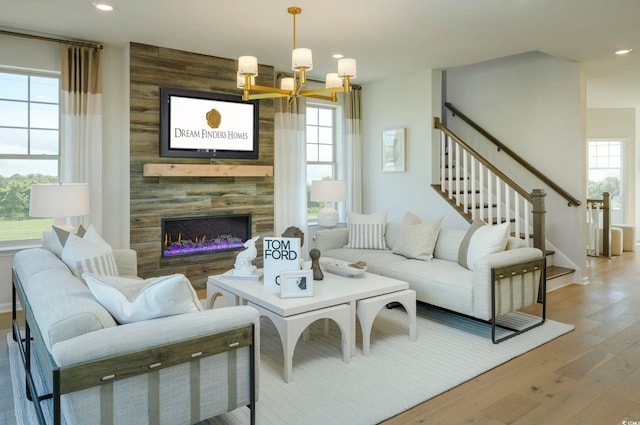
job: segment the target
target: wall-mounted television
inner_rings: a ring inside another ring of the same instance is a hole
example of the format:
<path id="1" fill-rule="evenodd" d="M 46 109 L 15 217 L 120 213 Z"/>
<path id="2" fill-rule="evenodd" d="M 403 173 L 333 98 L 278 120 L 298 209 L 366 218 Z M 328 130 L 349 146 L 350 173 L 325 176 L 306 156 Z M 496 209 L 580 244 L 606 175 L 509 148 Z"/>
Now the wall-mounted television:
<path id="1" fill-rule="evenodd" d="M 160 91 L 160 157 L 197 157 L 220 158 L 258 159 L 259 104 L 257 100 L 245 102 L 240 96 L 163 87 Z"/>

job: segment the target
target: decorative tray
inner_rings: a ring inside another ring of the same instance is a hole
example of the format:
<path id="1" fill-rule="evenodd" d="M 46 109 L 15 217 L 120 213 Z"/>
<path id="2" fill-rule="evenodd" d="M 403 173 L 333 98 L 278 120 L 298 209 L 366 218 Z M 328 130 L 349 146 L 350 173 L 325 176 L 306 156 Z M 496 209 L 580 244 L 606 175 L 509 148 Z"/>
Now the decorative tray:
<path id="1" fill-rule="evenodd" d="M 321 257 L 319 260 L 321 267 L 325 270 L 329 272 L 345 276 L 354 276 L 359 275 L 367 271 L 366 265 L 362 268 L 358 268 L 351 265 L 353 263 L 329 257 Z"/>

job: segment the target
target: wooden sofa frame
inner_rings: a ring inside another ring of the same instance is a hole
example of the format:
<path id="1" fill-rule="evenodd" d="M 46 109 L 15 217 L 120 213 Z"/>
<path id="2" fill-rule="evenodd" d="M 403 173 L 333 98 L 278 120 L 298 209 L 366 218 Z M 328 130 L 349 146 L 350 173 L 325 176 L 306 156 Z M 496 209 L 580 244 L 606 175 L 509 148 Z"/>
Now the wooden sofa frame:
<path id="1" fill-rule="evenodd" d="M 55 425 L 61 424 L 61 405 L 60 400 L 62 395 L 96 386 L 101 386 L 101 424 L 113 424 L 113 382 L 138 375 L 150 374 L 150 381 L 158 381 L 160 369 L 188 362 L 198 362 L 205 357 L 225 352 L 235 358 L 237 348 L 250 347 L 250 368 L 249 372 L 250 386 L 249 402 L 247 406 L 250 410 L 250 423 L 254 425 L 256 416 L 255 371 L 255 342 L 254 325 L 248 325 L 223 331 L 129 353 L 62 367 L 58 367 L 44 346 L 44 341 L 35 322 L 33 313 L 15 269 L 13 269 L 12 314 L 13 339 L 19 344 L 26 379 L 25 388 L 28 399 L 33 401 L 39 423 L 46 424 L 41 402 L 49 399 L 53 399 L 53 420 Z M 38 350 L 37 343 L 43 348 L 39 357 L 45 364 L 41 365 L 51 377 L 52 392 L 47 394 L 38 394 L 32 374 L 31 353 L 34 348 Z M 149 412 L 150 423 L 159 423 L 159 385 L 153 387 L 156 409 Z M 199 421 L 197 414 L 200 395 L 198 390 L 197 394 L 191 393 L 192 423 Z M 17 304 L 18 298 L 24 313 L 24 337 L 21 333 L 17 315 Z M 229 377 L 229 400 L 235 399 L 236 383 L 235 376 Z"/>

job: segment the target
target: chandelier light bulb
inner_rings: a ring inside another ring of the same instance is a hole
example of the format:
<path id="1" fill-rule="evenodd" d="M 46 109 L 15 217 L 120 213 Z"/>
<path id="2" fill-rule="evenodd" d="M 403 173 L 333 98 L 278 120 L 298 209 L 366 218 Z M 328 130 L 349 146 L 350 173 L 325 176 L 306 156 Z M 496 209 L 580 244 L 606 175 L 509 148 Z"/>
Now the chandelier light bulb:
<path id="1" fill-rule="evenodd" d="M 258 76 L 258 68 L 257 57 L 251 56 L 240 56 L 238 62 L 238 73 L 242 75 L 249 74 L 254 76 Z"/>
<path id="2" fill-rule="evenodd" d="M 312 53 L 310 49 L 306 48 L 297 48 L 292 51 L 292 70 L 297 71 L 302 69 L 309 70 L 313 70 L 312 57 Z"/>
<path id="3" fill-rule="evenodd" d="M 284 77 L 283 79 L 282 77 L 280 84 L 281 84 L 280 88 L 284 90 L 294 91 L 294 79 L 291 77 Z"/>
<path id="4" fill-rule="evenodd" d="M 339 88 L 343 86 L 343 84 L 342 80 L 338 75 L 337 73 L 328 73 L 326 74 L 325 87 L 328 88 Z"/>
<path id="5" fill-rule="evenodd" d="M 349 77 L 353 79 L 357 77 L 356 66 L 356 60 L 352 58 L 343 58 L 338 61 L 338 73 L 337 73 L 339 77 Z"/>

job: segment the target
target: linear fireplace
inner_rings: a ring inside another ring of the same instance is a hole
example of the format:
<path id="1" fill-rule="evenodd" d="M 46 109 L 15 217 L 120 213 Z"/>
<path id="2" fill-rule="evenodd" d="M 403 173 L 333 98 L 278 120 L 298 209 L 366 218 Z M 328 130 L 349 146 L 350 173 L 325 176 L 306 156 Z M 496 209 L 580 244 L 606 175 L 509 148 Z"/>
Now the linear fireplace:
<path id="1" fill-rule="evenodd" d="M 235 214 L 233 215 L 224 215 L 182 218 L 168 218 L 162 219 L 162 256 L 167 257 L 181 255 L 208 253 L 230 250 L 244 249 L 244 243 L 251 238 L 251 214 Z"/>

